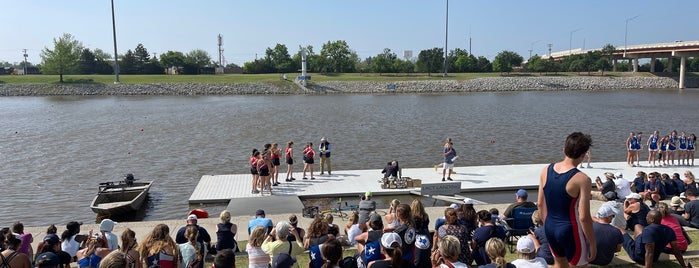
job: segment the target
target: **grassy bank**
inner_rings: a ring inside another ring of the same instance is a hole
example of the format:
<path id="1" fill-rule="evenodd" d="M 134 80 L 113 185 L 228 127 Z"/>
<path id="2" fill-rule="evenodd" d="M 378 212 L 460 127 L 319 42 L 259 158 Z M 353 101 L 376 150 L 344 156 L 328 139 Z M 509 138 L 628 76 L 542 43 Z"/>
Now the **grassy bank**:
<path id="1" fill-rule="evenodd" d="M 402 73 L 398 74 L 353 73 L 329 74 L 315 74 L 310 74 L 313 82 L 334 81 L 379 81 L 383 82 L 413 80 L 441 80 L 445 79 L 456 80 L 463 80 L 486 77 L 513 76 L 581 76 L 577 73 L 558 73 L 554 74 L 522 73 L 511 73 L 507 74 L 493 73 L 454 73 L 445 78 L 438 74 L 429 75 L 422 73 L 406 74 Z M 281 74 L 228 74 L 224 75 L 120 75 L 120 82 L 126 84 L 178 83 L 240 83 L 263 82 L 277 82 L 281 80 Z M 59 75 L 28 75 L 24 76 L 9 75 L 0 77 L 0 84 L 59 84 Z M 64 83 L 71 84 L 113 84 L 115 79 L 114 75 L 64 75 Z M 616 77 L 635 76 L 647 77 L 654 75 L 647 73 L 614 72 L 605 72 L 604 76 Z M 288 79 L 293 79 L 301 73 L 287 73 Z M 594 73 L 590 76 L 601 76 L 601 73 Z M 699 76 L 695 73 L 688 76 Z"/>

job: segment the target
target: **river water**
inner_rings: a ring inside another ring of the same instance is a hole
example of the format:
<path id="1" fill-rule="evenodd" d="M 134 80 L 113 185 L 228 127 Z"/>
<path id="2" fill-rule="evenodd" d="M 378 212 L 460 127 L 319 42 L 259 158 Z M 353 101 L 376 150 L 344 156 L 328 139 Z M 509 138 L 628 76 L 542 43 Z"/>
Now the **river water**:
<path id="1" fill-rule="evenodd" d="M 297 146 L 309 141 L 317 144 L 324 135 L 333 145 L 333 169 L 380 169 L 389 160 L 398 159 L 403 167 L 429 167 L 441 161 L 441 150 L 445 137 L 452 137 L 460 158 L 457 165 L 494 165 L 553 162 L 561 158 L 561 148 L 566 135 L 574 131 L 589 133 L 593 136 L 593 161 L 625 161 L 624 143 L 629 131 L 649 132 L 658 129 L 663 135 L 674 129 L 697 133 L 697 109 L 699 90 L 662 90 L 472 93 L 446 95 L 329 95 L 173 97 L 169 96 L 93 97 L 0 97 L 0 195 L 4 203 L 0 208 L 0 227 L 19 220 L 29 225 L 63 224 L 71 220 L 94 222 L 95 216 L 88 207 L 100 181 L 120 180 L 124 173 L 134 173 L 137 178 L 154 181 L 149 206 L 142 217 L 147 220 L 181 218 L 189 211 L 187 200 L 202 174 L 246 173 L 248 156 L 252 148 L 261 148 L 264 143 L 278 142 L 283 149 L 286 141 L 293 140 Z"/>

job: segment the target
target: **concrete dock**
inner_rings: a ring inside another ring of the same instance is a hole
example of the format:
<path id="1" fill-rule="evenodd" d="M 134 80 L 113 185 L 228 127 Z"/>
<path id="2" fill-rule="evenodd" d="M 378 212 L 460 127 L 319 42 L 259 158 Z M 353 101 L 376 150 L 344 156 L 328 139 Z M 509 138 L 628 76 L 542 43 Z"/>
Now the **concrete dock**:
<path id="1" fill-rule="evenodd" d="M 375 195 L 406 195 L 421 189 L 419 188 L 391 189 L 382 189 L 379 180 L 382 176 L 381 171 L 376 169 L 370 170 L 343 170 L 335 171 L 330 175 L 321 175 L 315 174 L 315 180 L 302 180 L 299 172 L 293 173 L 297 180 L 292 182 L 285 182 L 285 166 L 280 171 L 280 185 L 273 188 L 273 196 L 256 194 L 251 194 L 251 174 L 215 175 L 203 175 L 189 199 L 189 204 L 220 203 L 226 203 L 235 204 L 236 210 L 249 211 L 256 207 L 262 202 L 273 204 L 281 211 L 300 211 L 303 207 L 300 201 L 291 201 L 299 198 L 357 196 L 367 191 L 371 191 Z M 525 164 L 523 165 L 470 166 L 458 166 L 454 168 L 456 174 L 451 175 L 454 182 L 460 182 L 460 190 L 454 190 L 468 197 L 469 192 L 481 192 L 507 190 L 520 188 L 529 189 L 538 189 L 540 172 L 548 164 Z M 592 162 L 592 167 L 579 169 L 591 177 L 592 182 L 597 175 L 604 179 L 604 172 L 623 173 L 627 180 L 632 181 L 638 171 L 682 174 L 686 170 L 691 170 L 695 175 L 699 171 L 694 167 L 679 166 L 661 167 L 630 167 L 624 162 Z M 402 168 L 402 176 L 420 180 L 423 185 L 440 184 L 442 176 L 440 168 L 437 172 L 432 168 Z M 245 209 L 247 204 L 251 205 L 250 209 Z"/>

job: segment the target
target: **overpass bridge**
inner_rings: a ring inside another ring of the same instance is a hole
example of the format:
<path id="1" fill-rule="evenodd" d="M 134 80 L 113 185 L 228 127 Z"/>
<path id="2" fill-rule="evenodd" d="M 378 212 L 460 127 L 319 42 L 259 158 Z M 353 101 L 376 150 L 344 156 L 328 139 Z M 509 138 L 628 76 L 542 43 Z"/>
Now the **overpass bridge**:
<path id="1" fill-rule="evenodd" d="M 672 61 L 673 58 L 680 58 L 680 66 L 679 89 L 685 88 L 686 58 L 691 57 L 699 57 L 699 41 L 674 41 L 676 42 L 648 44 L 625 46 L 627 47 L 617 47 L 612 57 L 613 63 L 613 71 L 617 71 L 617 64 L 618 60 L 628 60 L 633 67 L 633 72 L 638 72 L 638 59 L 645 58 L 650 58 L 651 72 L 653 72 L 655 65 L 655 60 L 659 58 L 667 58 L 669 65 L 667 71 L 673 70 Z M 558 60 L 574 55 L 584 54 L 591 51 L 601 51 L 601 48 L 588 50 L 578 49 L 569 50 L 550 53 L 549 57 Z"/>

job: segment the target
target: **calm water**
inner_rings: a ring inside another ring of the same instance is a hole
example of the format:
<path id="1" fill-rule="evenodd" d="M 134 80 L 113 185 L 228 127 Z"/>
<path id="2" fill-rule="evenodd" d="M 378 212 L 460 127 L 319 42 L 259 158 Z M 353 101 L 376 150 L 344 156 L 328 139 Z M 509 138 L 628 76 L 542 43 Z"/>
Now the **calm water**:
<path id="1" fill-rule="evenodd" d="M 264 143 L 277 142 L 283 147 L 287 140 L 293 140 L 298 146 L 308 141 L 316 143 L 325 135 L 333 145 L 333 169 L 380 169 L 389 160 L 398 159 L 403 167 L 429 167 L 439 162 L 444 138 L 452 136 L 460 156 L 458 165 L 489 165 L 551 162 L 560 158 L 563 139 L 572 131 L 591 133 L 594 141 L 593 161 L 625 161 L 624 143 L 629 131 L 650 132 L 658 128 L 663 135 L 673 129 L 699 133 L 696 122 L 699 90 L 636 90 L 600 92 L 536 92 L 480 93 L 449 95 L 409 95 L 273 96 L 156 97 L 19 97 L 0 98 L 0 192 L 4 204 L 0 208 L 0 226 L 6 226 L 19 219 L 28 225 L 63 224 L 70 220 L 95 221 L 89 206 L 99 182 L 120 179 L 124 173 L 134 173 L 137 178 L 155 181 L 145 219 L 152 220 L 182 217 L 189 211 L 187 200 L 202 174 L 247 173 L 246 162 L 251 148 L 261 148 Z"/>

